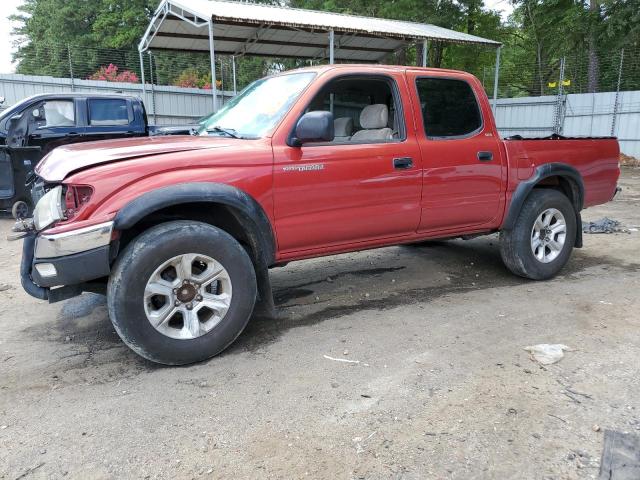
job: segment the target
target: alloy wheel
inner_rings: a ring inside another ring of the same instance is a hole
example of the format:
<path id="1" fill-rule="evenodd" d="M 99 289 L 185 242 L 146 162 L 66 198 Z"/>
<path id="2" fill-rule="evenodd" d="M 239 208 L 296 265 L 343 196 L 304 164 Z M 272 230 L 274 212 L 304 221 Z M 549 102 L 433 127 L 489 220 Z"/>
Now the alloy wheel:
<path id="1" fill-rule="evenodd" d="M 195 339 L 209 332 L 223 320 L 230 306 L 232 295 L 232 284 L 228 272 L 221 264 L 211 257 L 194 253 L 187 253 L 171 258 L 158 267 L 147 281 L 144 293 L 144 307 L 147 318 L 153 327 L 163 335 L 176 339 Z"/>

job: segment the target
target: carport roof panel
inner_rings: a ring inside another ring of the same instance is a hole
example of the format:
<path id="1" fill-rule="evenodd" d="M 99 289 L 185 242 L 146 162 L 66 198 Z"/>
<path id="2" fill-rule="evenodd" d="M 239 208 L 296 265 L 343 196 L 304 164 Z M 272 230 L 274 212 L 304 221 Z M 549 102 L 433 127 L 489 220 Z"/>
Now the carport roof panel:
<path id="1" fill-rule="evenodd" d="M 211 18 L 214 23 L 214 36 L 217 43 L 220 39 L 218 33 L 224 26 L 224 36 L 236 39 L 244 38 L 256 45 L 261 44 L 261 38 L 247 35 L 247 27 L 260 26 L 277 31 L 284 45 L 279 45 L 278 52 L 288 53 L 286 47 L 287 36 L 293 36 L 301 30 L 321 35 L 332 29 L 338 35 L 348 36 L 345 42 L 356 42 L 363 37 L 367 38 L 376 37 L 399 40 L 430 40 L 469 44 L 477 44 L 497 47 L 502 45 L 498 42 L 428 24 L 366 17 L 310 10 L 297 9 L 260 4 L 213 0 L 163 0 L 156 12 L 165 11 L 168 15 L 159 25 L 153 26 L 153 21 L 141 44 L 141 48 L 166 48 L 172 34 L 176 34 L 176 38 L 199 29 L 189 22 L 178 22 L 175 14 L 180 12 L 182 16 L 195 16 L 202 22 L 208 22 Z M 192 34 L 191 42 L 180 42 L 179 50 L 203 50 L 204 45 Z M 292 45 L 291 53 L 305 56 L 298 46 Z M 363 49 L 361 57 L 369 57 L 373 55 L 364 55 Z M 340 47 L 336 45 L 338 53 Z"/>

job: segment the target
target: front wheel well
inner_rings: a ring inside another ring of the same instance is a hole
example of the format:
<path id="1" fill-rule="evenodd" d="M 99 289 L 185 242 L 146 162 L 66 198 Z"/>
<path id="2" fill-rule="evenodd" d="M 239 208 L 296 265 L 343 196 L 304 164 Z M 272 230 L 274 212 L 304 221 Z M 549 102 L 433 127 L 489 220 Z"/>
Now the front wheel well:
<path id="1" fill-rule="evenodd" d="M 246 249 L 255 266 L 259 263 L 259 253 L 258 240 L 246 225 L 243 225 L 242 216 L 238 210 L 230 206 L 218 203 L 204 202 L 192 202 L 168 206 L 152 212 L 142 218 L 129 228 L 121 231 L 121 236 L 119 240 L 119 249 L 121 250 L 140 234 L 152 227 L 167 222 L 181 220 L 188 220 L 202 222 L 216 227 L 228 233 Z"/>

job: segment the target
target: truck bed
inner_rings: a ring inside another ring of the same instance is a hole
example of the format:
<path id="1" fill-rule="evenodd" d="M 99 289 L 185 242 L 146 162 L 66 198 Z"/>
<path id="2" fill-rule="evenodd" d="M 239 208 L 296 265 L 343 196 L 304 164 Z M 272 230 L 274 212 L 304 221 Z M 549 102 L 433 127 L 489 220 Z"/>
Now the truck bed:
<path id="1" fill-rule="evenodd" d="M 526 138 L 519 136 L 512 136 L 504 139 L 503 143 L 510 168 L 507 193 L 512 192 L 520 181 L 530 178 L 538 166 L 547 163 L 562 163 L 572 166 L 578 170 L 583 178 L 585 189 L 584 208 L 609 201 L 615 193 L 617 179 L 619 175 L 619 146 L 616 137 L 563 137 L 555 134 L 549 137 L 539 138 Z"/>

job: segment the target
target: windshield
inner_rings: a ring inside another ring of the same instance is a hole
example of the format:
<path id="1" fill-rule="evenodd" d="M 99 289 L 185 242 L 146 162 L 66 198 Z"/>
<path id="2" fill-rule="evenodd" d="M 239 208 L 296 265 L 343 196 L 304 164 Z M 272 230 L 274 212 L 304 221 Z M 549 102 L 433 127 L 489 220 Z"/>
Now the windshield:
<path id="1" fill-rule="evenodd" d="M 199 127 L 198 134 L 202 135 L 235 136 L 245 138 L 256 138 L 261 137 L 271 132 L 280 121 L 301 93 L 308 85 L 316 74 L 312 72 L 304 72 L 264 78 L 256 81 L 251 84 L 216 113 L 204 121 Z"/>

